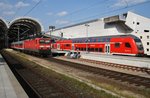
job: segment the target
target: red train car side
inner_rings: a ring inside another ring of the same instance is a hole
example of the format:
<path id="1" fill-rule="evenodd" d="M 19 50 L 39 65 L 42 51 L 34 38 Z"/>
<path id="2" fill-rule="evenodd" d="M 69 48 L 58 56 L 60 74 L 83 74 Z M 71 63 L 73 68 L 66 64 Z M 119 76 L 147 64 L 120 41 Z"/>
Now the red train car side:
<path id="1" fill-rule="evenodd" d="M 50 39 L 46 38 L 34 38 L 36 39 L 32 39 L 21 41 L 11 43 L 11 48 L 23 51 L 24 52 L 32 53 L 37 54 L 43 55 L 46 56 L 50 54 L 51 52 L 51 43 Z"/>
<path id="2" fill-rule="evenodd" d="M 119 35 L 117 36 L 106 36 L 96 37 L 82 38 L 78 38 L 66 40 L 60 40 L 55 42 L 57 43 L 53 43 L 52 47 L 53 49 L 69 51 L 73 50 L 78 51 L 96 52 L 108 54 L 113 54 L 130 55 L 143 55 L 144 53 L 143 46 L 140 39 L 132 35 Z"/>

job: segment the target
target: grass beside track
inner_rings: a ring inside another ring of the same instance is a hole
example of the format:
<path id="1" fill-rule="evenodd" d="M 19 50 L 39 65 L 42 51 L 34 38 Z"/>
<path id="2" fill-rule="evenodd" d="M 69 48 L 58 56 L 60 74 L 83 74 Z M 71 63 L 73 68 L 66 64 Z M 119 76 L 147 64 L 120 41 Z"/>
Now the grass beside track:
<path id="1" fill-rule="evenodd" d="M 34 71 L 39 73 L 41 75 L 47 78 L 51 79 L 51 78 L 55 79 L 56 83 L 61 84 L 61 85 L 66 87 L 69 90 L 73 92 L 78 93 L 80 92 L 81 96 L 83 93 L 83 96 L 90 96 L 87 98 L 119 98 L 117 97 L 107 93 L 106 92 L 101 90 L 97 90 L 91 87 L 86 84 L 75 79 L 59 73 L 56 73 L 56 72 L 52 70 L 39 65 L 29 60 L 27 60 L 29 59 L 24 56 L 26 55 L 20 55 L 19 53 L 17 54 L 7 51 L 2 51 L 5 53 L 7 53 L 18 61 L 22 64 L 23 64 L 23 66 L 33 71 L 34 69 Z M 86 97 L 81 97 L 84 98 Z"/>

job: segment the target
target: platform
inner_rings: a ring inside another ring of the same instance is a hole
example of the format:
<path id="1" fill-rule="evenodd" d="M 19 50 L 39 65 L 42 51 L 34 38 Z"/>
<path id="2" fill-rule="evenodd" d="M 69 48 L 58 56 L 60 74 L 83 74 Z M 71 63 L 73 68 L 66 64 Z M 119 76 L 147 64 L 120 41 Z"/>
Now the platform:
<path id="1" fill-rule="evenodd" d="M 150 68 L 150 58 L 142 57 L 127 56 L 115 55 L 103 54 L 89 53 L 82 52 L 81 54 L 81 58 L 93 60 L 101 61 L 113 63 L 121 64 L 133 66 L 139 67 Z"/>
<path id="2" fill-rule="evenodd" d="M 25 92 L 24 90 L 15 77 L 9 68 L 7 64 L 1 55 L 0 53 L 0 98 L 28 98 L 28 96 Z"/>
<path id="3" fill-rule="evenodd" d="M 64 54 L 68 52 L 68 51 L 59 50 L 55 49 L 51 49 L 51 52 L 55 54 L 55 53 L 58 54 Z"/>

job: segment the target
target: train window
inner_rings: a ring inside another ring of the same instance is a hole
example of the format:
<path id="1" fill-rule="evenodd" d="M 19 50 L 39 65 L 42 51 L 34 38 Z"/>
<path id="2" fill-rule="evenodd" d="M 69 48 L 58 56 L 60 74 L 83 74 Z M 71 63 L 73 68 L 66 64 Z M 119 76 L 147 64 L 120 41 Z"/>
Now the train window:
<path id="1" fill-rule="evenodd" d="M 56 43 L 54 39 L 51 40 L 52 43 Z"/>
<path id="2" fill-rule="evenodd" d="M 106 42 L 109 42 L 109 38 L 106 38 Z"/>
<path id="3" fill-rule="evenodd" d="M 84 51 L 86 51 L 86 48 L 84 48 Z"/>
<path id="4" fill-rule="evenodd" d="M 147 45 L 149 45 L 149 42 L 147 42 Z"/>
<path id="5" fill-rule="evenodd" d="M 130 48 L 131 48 L 131 47 L 130 43 L 125 43 L 125 47 Z"/>
<path id="6" fill-rule="evenodd" d="M 149 51 L 148 47 L 147 49 L 147 53 Z"/>
<path id="7" fill-rule="evenodd" d="M 144 30 L 144 32 L 149 32 L 149 30 Z"/>
<path id="8" fill-rule="evenodd" d="M 91 48 L 91 51 L 94 51 L 94 48 Z"/>
<path id="9" fill-rule="evenodd" d="M 105 38 L 102 38 L 102 42 L 105 42 Z"/>
<path id="10" fill-rule="evenodd" d="M 141 40 L 139 39 L 134 39 L 136 43 L 137 42 L 141 42 Z"/>
<path id="11" fill-rule="evenodd" d="M 45 41 L 43 40 L 38 41 L 42 44 L 43 43 L 45 43 Z"/>
<path id="12" fill-rule="evenodd" d="M 149 36 L 147 36 L 147 39 L 149 39 Z"/>
<path id="13" fill-rule="evenodd" d="M 98 48 L 95 48 L 95 51 L 98 52 Z"/>
<path id="14" fill-rule="evenodd" d="M 142 39 L 142 36 L 140 36 L 140 39 Z"/>
<path id="15" fill-rule="evenodd" d="M 102 41 L 100 40 L 102 39 L 98 38 L 98 42 Z"/>
<path id="16" fill-rule="evenodd" d="M 45 40 L 45 43 L 48 44 L 50 43 L 50 40 Z"/>
<path id="17" fill-rule="evenodd" d="M 99 48 L 99 52 L 103 52 L 103 49 L 101 48 Z"/>
<path id="18" fill-rule="evenodd" d="M 120 43 L 115 43 L 115 48 L 119 48 L 120 47 Z"/>
<path id="19" fill-rule="evenodd" d="M 70 44 L 67 44 L 64 46 L 69 47 L 70 47 Z"/>
<path id="20" fill-rule="evenodd" d="M 91 51 L 91 48 L 89 48 L 89 51 Z"/>

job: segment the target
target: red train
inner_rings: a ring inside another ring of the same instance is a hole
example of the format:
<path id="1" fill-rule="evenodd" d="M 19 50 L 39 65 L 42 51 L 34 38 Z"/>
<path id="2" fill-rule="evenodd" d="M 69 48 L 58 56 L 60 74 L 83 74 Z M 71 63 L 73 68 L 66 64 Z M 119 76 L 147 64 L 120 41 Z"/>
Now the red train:
<path id="1" fill-rule="evenodd" d="M 51 53 L 51 49 L 50 45 L 51 47 L 51 43 L 50 39 L 46 38 L 34 38 L 36 39 L 32 39 L 21 41 L 11 43 L 11 48 L 19 50 L 25 52 L 35 54 L 39 54 L 45 56 L 49 55 Z"/>
<path id="2" fill-rule="evenodd" d="M 141 40 L 137 37 L 133 35 L 119 35 L 115 36 L 107 36 L 95 37 L 83 38 L 67 39 L 59 40 L 52 44 L 52 49 L 62 50 L 69 51 L 73 50 L 78 51 L 79 51 L 96 52 L 108 54 L 113 54 L 130 55 L 144 55 L 143 44 L 142 46 Z"/>

